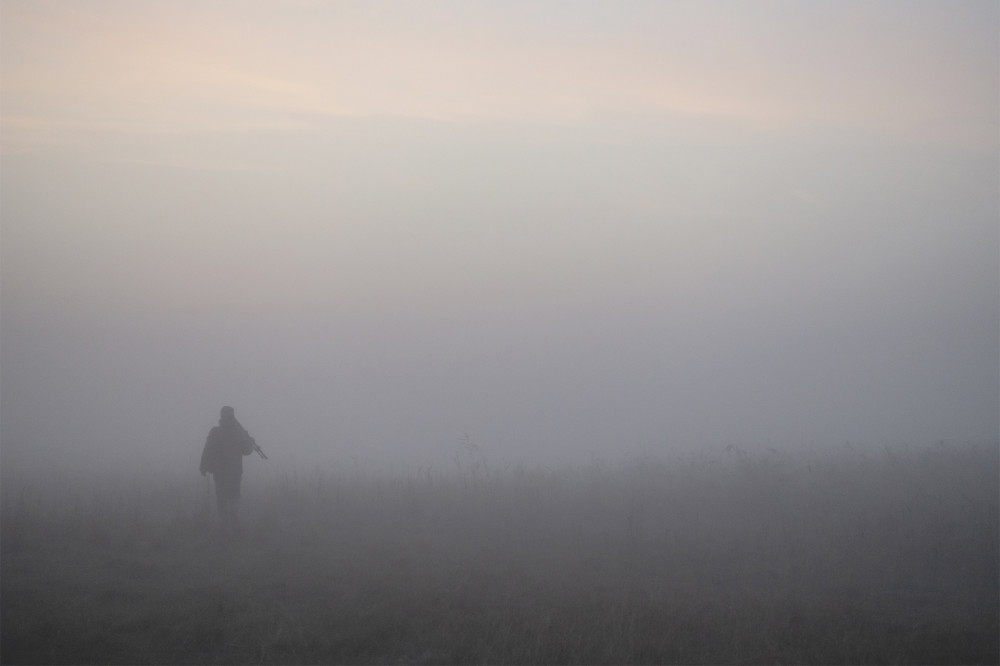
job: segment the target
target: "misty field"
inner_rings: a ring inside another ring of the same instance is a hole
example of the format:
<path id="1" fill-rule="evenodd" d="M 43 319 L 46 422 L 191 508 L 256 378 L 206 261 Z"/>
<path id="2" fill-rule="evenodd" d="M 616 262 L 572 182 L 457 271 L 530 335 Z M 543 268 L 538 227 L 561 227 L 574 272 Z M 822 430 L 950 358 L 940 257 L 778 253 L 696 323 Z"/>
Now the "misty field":
<path id="1" fill-rule="evenodd" d="M 204 480 L 196 475 L 180 480 L 117 477 L 80 483 L 5 482 L 2 500 L 2 663 L 996 663 L 1000 660 L 998 598 L 998 446 L 943 445 L 818 454 L 747 453 L 737 447 L 699 459 L 642 457 L 564 469 L 492 467 L 468 446 L 448 470 L 367 474 L 350 468 L 267 474 L 244 481 L 244 533 L 237 539 L 217 534 Z"/>

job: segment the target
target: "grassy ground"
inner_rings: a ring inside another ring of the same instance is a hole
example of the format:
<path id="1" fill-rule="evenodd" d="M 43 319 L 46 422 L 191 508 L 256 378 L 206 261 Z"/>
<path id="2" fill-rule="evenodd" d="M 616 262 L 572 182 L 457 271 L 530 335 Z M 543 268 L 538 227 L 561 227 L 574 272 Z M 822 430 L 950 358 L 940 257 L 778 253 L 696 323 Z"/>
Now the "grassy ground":
<path id="1" fill-rule="evenodd" d="M 6 663 L 996 663 L 1000 660 L 997 447 L 939 446 L 930 448 L 805 458 L 731 450 L 718 460 L 660 462 L 650 459 L 570 470 L 490 470 L 472 456 L 449 474 L 427 472 L 405 476 L 291 475 L 247 485 L 242 537 L 221 539 L 204 511 L 205 489 L 197 483 L 114 481 L 54 490 L 4 485 L 0 659 Z"/>

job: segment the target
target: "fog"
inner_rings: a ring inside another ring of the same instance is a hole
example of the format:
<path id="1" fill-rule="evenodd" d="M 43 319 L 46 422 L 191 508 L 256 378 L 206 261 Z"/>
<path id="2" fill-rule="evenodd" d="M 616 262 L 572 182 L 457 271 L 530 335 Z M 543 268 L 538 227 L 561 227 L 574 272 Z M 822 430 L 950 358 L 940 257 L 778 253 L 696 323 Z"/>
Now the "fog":
<path id="1" fill-rule="evenodd" d="M 230 405 L 272 460 L 247 463 L 257 469 L 446 468 L 472 443 L 492 465 L 562 465 L 641 454 L 668 457 L 740 447 L 782 449 L 996 441 L 1000 422 L 1000 299 L 997 9 L 994 3 L 764 4 L 760 18 L 735 4 L 629 3 L 612 17 L 607 5 L 580 3 L 579 13 L 512 3 L 392 5 L 300 3 L 11 4 L 2 8 L 0 423 L 4 475 L 50 470 L 197 470 L 199 452 L 223 405 Z"/>
<path id="2" fill-rule="evenodd" d="M 217 0 L 2 1 L 0 21 L 0 662 L 18 663 L 998 663 L 1000 529 L 1000 5 L 990 1 L 532 2 Z M 267 460 L 230 418 L 230 405 Z"/>

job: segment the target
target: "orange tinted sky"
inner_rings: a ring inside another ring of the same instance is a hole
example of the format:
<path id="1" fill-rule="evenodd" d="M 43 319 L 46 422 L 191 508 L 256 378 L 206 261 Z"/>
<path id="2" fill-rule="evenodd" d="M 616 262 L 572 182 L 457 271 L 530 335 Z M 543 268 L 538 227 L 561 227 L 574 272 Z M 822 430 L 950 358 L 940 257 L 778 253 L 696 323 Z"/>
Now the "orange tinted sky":
<path id="1" fill-rule="evenodd" d="M 555 460 L 643 447 L 653 450 L 737 442 L 869 442 L 994 437 L 1000 416 L 998 258 L 998 5 L 994 2 L 253 2 L 3 2 L 0 6 L 0 186 L 4 461 L 68 455 L 84 441 L 99 456 L 132 441 L 135 457 L 164 455 L 164 442 L 195 441 L 223 403 L 236 404 L 266 438 L 283 441 L 298 458 L 355 454 L 410 463 L 448 459 L 464 431 L 501 457 Z"/>
<path id="2" fill-rule="evenodd" d="M 691 3 L 577 3 L 571 12 L 554 3 L 443 3 L 245 2 L 241 3 L 4 2 L 3 111 L 8 149 L 22 140 L 78 127 L 129 131 L 281 127 L 306 121 L 302 115 L 380 115 L 445 119 L 489 118 L 513 121 L 598 122 L 603 114 L 672 112 L 726 117 L 755 125 L 852 127 L 901 135 L 913 140 L 965 142 L 984 146 L 995 140 L 996 9 L 994 3 L 849 2 Z"/>

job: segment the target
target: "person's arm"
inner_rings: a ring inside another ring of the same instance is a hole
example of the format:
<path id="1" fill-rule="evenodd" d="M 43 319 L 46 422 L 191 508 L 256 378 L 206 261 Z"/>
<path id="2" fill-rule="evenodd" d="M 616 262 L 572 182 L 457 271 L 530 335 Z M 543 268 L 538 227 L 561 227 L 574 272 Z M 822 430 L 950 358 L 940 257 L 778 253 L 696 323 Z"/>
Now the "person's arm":
<path id="1" fill-rule="evenodd" d="M 242 455 L 247 456 L 253 453 L 257 447 L 255 440 L 251 437 L 246 429 L 241 424 L 237 424 L 241 435 L 240 438 L 240 448 Z"/>
<path id="2" fill-rule="evenodd" d="M 214 427 L 210 432 L 206 440 L 201 457 L 200 467 L 200 471 L 203 476 L 210 472 L 214 472 L 215 454 L 216 444 L 213 436 L 216 431 Z"/>

